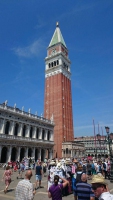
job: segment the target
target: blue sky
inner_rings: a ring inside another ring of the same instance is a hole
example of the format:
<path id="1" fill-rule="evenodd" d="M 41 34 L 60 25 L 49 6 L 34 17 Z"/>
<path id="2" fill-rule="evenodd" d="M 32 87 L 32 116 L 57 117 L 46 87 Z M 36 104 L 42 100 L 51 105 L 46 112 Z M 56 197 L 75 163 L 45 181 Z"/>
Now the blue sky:
<path id="1" fill-rule="evenodd" d="M 58 21 L 60 25 L 60 29 L 68 49 L 69 49 L 69 57 L 71 61 L 71 68 L 72 76 L 71 78 L 72 84 L 73 120 L 74 124 L 74 130 L 75 136 L 80 136 L 93 135 L 94 131 L 92 122 L 94 117 L 96 128 L 96 135 L 98 132 L 98 123 L 100 128 L 100 133 L 102 133 L 101 126 L 103 129 L 103 133 L 105 134 L 104 126 L 109 126 L 112 133 L 113 131 L 113 88 L 112 84 L 113 70 L 113 0 L 58 0 L 49 0 L 45 1 L 37 0 L 0 0 L 0 103 L 2 103 L 6 100 L 8 100 L 8 105 L 13 107 L 16 102 L 18 109 L 24 107 L 26 112 L 30 107 L 33 114 L 37 111 L 39 116 L 43 113 L 44 107 L 44 82 L 45 62 L 44 60 L 47 54 L 47 49 L 56 27 L 56 22 Z"/>

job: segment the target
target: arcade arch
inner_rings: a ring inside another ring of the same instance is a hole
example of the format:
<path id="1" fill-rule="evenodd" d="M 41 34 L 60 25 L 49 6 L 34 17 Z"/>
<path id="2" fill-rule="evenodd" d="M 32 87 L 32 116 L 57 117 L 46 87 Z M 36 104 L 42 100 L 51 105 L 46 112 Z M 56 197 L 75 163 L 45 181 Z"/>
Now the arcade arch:
<path id="1" fill-rule="evenodd" d="M 22 160 L 25 156 L 25 148 L 21 148 L 20 153 L 20 161 L 22 161 Z"/>
<path id="2" fill-rule="evenodd" d="M 1 163 L 6 163 L 7 159 L 7 151 L 8 151 L 7 147 L 3 147 L 1 153 Z"/>
<path id="3" fill-rule="evenodd" d="M 28 157 L 32 157 L 32 149 L 30 147 L 28 150 Z"/>
<path id="4" fill-rule="evenodd" d="M 14 147 L 12 148 L 11 157 L 11 161 L 16 161 L 17 154 L 17 150 L 16 147 Z"/>

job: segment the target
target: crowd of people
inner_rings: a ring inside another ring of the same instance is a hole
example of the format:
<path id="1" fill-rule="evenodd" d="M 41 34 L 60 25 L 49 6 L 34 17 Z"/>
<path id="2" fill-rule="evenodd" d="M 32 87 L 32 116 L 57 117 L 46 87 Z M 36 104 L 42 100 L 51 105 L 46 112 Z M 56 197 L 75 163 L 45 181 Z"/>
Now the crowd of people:
<path id="1" fill-rule="evenodd" d="M 52 200 L 62 200 L 62 197 L 74 193 L 74 200 L 92 200 L 96 199 L 103 200 L 113 200 L 113 196 L 110 193 L 106 183 L 105 179 L 110 179 L 110 162 L 109 158 L 102 160 L 96 160 L 95 158 L 91 160 L 85 159 L 61 159 L 47 160 L 46 158 L 44 163 L 39 160 L 35 161 L 30 158 L 24 158 L 21 162 L 17 161 L 15 165 L 11 169 L 9 165 L 6 168 L 3 175 L 3 180 L 5 180 L 5 185 L 4 193 L 6 193 L 11 182 L 11 176 L 16 167 L 18 172 L 17 179 L 22 177 L 23 171 L 25 171 L 25 179 L 22 179 L 17 185 L 15 194 L 16 196 L 16 200 L 28 200 L 26 199 L 32 200 L 38 188 L 42 188 L 41 182 L 42 176 L 47 176 L 47 187 L 48 197 L 51 198 L 52 196 Z M 35 181 L 36 179 L 34 186 L 30 181 L 32 176 L 32 172 L 33 168 L 35 171 Z"/>

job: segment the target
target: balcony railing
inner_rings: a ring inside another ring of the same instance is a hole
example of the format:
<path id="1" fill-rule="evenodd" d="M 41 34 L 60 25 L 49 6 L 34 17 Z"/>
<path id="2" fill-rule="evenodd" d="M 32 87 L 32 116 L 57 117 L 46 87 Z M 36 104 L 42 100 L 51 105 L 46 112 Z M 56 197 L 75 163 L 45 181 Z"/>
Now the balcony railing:
<path id="1" fill-rule="evenodd" d="M 24 141 L 29 142 L 42 143 L 42 142 L 47 143 L 54 144 L 54 141 L 46 140 L 39 139 L 35 138 L 24 137 L 12 135 L 0 134 L 0 139 L 7 139 L 11 140 Z"/>

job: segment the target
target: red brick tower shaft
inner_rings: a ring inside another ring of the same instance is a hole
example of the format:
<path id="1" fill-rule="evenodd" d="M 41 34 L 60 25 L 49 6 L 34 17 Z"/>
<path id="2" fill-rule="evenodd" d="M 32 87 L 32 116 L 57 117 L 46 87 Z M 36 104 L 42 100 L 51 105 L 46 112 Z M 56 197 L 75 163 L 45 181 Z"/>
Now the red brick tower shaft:
<path id="1" fill-rule="evenodd" d="M 44 113 L 44 117 L 48 119 L 49 119 L 53 116 L 54 121 L 55 125 L 54 132 L 54 140 L 55 144 L 54 151 L 54 156 L 57 157 L 62 157 L 62 142 L 67 141 L 72 141 L 74 140 L 73 129 L 73 125 L 72 104 L 71 85 L 70 74 L 70 61 L 68 58 L 68 51 L 65 43 L 59 28 L 58 23 L 57 26 L 51 41 L 48 48 L 48 54 L 46 58 L 45 59 L 46 63 L 45 72 L 45 92 Z"/>

